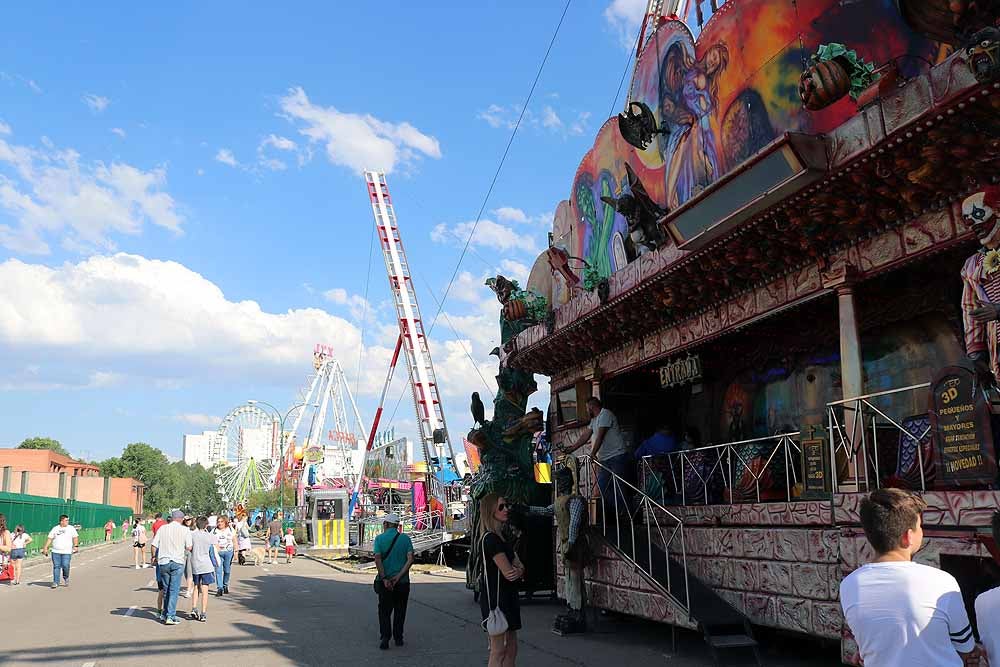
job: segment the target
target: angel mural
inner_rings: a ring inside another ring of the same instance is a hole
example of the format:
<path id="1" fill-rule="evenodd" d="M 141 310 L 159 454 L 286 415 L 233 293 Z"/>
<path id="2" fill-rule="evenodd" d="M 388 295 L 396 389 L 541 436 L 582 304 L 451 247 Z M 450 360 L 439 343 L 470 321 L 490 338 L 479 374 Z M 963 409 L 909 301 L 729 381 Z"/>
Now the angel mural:
<path id="1" fill-rule="evenodd" d="M 699 59 L 695 60 L 693 44 L 679 41 L 670 46 L 662 62 L 659 80 L 660 112 L 661 122 L 669 127 L 670 133 L 663 149 L 667 208 L 674 209 L 702 191 L 722 174 L 718 146 L 711 120 L 718 107 L 719 78 L 729 64 L 729 50 L 724 42 L 718 42 L 708 47 Z"/>

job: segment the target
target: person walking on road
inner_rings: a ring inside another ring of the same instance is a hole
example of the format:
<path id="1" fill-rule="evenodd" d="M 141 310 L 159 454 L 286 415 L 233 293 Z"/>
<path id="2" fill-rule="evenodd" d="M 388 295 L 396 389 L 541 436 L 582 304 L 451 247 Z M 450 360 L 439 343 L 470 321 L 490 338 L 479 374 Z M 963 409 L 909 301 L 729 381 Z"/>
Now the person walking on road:
<path id="1" fill-rule="evenodd" d="M 292 528 L 288 528 L 286 533 L 283 539 L 284 543 L 286 558 L 286 564 L 290 564 L 295 554 L 296 541 L 295 540 Z"/>
<path id="2" fill-rule="evenodd" d="M 26 549 L 33 541 L 32 536 L 26 532 L 23 525 L 18 525 L 13 534 L 11 542 L 12 549 L 11 554 L 13 569 L 13 584 L 18 586 L 21 582 L 21 577 L 23 569 L 23 562 L 26 556 Z"/>
<path id="3" fill-rule="evenodd" d="M 183 585 L 185 589 L 184 596 L 190 599 L 193 595 L 193 572 L 191 564 L 191 554 L 189 550 L 185 555 L 183 578 Z M 188 515 L 184 517 L 182 524 L 192 532 L 195 530 L 194 519 Z"/>
<path id="4" fill-rule="evenodd" d="M 219 516 L 214 534 L 216 541 L 216 547 L 219 558 L 216 570 L 216 597 L 229 593 L 229 583 L 234 552 L 235 532 L 230 526 L 228 516 Z"/>
<path id="5" fill-rule="evenodd" d="M 516 664 L 517 650 L 517 631 L 522 628 L 516 582 L 524 577 L 524 567 L 515 553 L 512 545 L 502 538 L 503 525 L 508 522 L 510 505 L 505 498 L 490 493 L 480 501 L 480 527 L 484 567 L 479 583 L 481 613 L 484 624 L 493 609 L 499 608 L 506 618 L 508 626 L 507 633 L 489 637 L 490 645 L 488 667 L 512 667 Z"/>
<path id="6" fill-rule="evenodd" d="M 129 518 L 125 518 L 121 526 L 122 532 L 122 541 L 127 540 L 129 536 L 130 526 Z"/>
<path id="7" fill-rule="evenodd" d="M 145 551 L 147 536 L 145 527 L 140 520 L 136 518 L 132 532 L 135 569 L 143 569 L 149 567 L 146 562 Z"/>
<path id="8" fill-rule="evenodd" d="M 184 569 L 185 558 L 192 548 L 193 543 L 191 530 L 183 524 L 185 514 L 179 510 L 171 512 L 171 522 L 159 529 L 153 539 L 153 546 L 156 550 L 157 565 L 159 566 L 164 587 L 164 604 L 162 619 L 166 625 L 175 625 L 179 622 L 176 616 L 177 601 Z"/>
<path id="9" fill-rule="evenodd" d="M 76 527 L 69 525 L 69 517 L 64 514 L 59 517 L 59 524 L 53 527 L 48 534 L 47 540 L 42 550 L 42 555 L 47 556 L 51 546 L 53 569 L 53 582 L 50 588 L 54 589 L 59 586 L 61 573 L 63 586 L 69 587 L 71 556 L 79 551 L 79 536 Z"/>
<path id="10" fill-rule="evenodd" d="M 268 554 L 271 564 L 276 564 L 279 546 L 281 543 L 283 532 L 282 526 L 283 522 L 283 513 L 279 510 L 275 515 L 272 521 L 268 522 L 267 532 Z"/>
<path id="11" fill-rule="evenodd" d="M 154 520 L 151 527 L 152 533 L 154 537 L 159 529 L 168 523 L 164 520 L 161 513 L 157 512 L 154 516 Z"/>
<path id="12" fill-rule="evenodd" d="M 234 526 L 237 540 L 238 554 L 238 563 L 245 566 L 245 555 L 252 547 L 248 522 L 246 514 L 237 515 L 237 520 Z"/>
<path id="13" fill-rule="evenodd" d="M 215 581 L 215 573 L 219 560 L 216 549 L 216 536 L 207 531 L 208 522 L 206 517 L 202 516 L 196 519 L 195 524 L 196 530 L 191 534 L 192 542 L 191 556 L 190 560 L 193 576 L 194 592 L 189 613 L 192 620 L 206 621 L 209 592 L 209 588 Z M 201 612 L 196 611 L 200 600 L 201 606 Z"/>
<path id="14" fill-rule="evenodd" d="M 7 527 L 6 517 L 0 512 L 0 575 L 5 569 L 6 561 L 12 558 L 12 553 L 13 549 L 11 533 Z"/>
<path id="15" fill-rule="evenodd" d="M 390 513 L 383 518 L 383 532 L 374 541 L 374 558 L 378 573 L 374 585 L 378 598 L 378 612 L 380 631 L 380 650 L 388 650 L 390 638 L 394 639 L 397 646 L 404 645 L 404 628 L 410 585 L 408 573 L 413 563 L 414 556 L 412 540 L 399 529 L 400 520 L 398 514 Z"/>
<path id="16" fill-rule="evenodd" d="M 113 519 L 109 519 L 104 527 L 105 531 L 105 542 L 111 542 L 113 539 L 113 534 L 115 526 L 115 523 Z"/>

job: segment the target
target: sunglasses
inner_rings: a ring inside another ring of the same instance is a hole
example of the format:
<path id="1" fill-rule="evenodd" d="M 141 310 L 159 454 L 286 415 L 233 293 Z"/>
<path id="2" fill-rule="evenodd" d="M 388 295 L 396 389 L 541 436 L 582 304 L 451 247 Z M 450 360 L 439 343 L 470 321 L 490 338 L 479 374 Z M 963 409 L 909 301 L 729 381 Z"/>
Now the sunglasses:
<path id="1" fill-rule="evenodd" d="M 503 511 L 507 510 L 509 506 L 505 503 L 499 503 L 497 506 L 497 511 Z"/>

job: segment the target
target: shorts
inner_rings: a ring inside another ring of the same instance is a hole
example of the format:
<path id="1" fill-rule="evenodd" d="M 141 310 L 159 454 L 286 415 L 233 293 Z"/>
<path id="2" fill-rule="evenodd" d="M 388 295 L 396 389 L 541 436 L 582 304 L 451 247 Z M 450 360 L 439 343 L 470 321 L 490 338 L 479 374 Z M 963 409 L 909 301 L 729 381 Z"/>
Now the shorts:
<path id="1" fill-rule="evenodd" d="M 26 555 L 26 548 L 16 548 L 11 550 L 10 555 L 11 560 L 20 560 L 25 559 Z"/>
<path id="2" fill-rule="evenodd" d="M 203 574 L 195 574 L 193 577 L 193 584 L 196 586 L 207 586 L 213 584 L 215 581 L 215 577 L 213 573 L 207 573 Z"/>
<path id="3" fill-rule="evenodd" d="M 145 543 L 135 542 L 134 541 L 133 546 L 133 547 L 143 549 L 145 548 Z"/>
<path id="4" fill-rule="evenodd" d="M 295 554 L 295 546 L 286 546 L 285 549 L 285 553 L 290 556 Z"/>
<path id="5" fill-rule="evenodd" d="M 281 536 L 271 536 L 269 540 L 269 546 L 272 548 L 277 548 L 281 541 Z"/>

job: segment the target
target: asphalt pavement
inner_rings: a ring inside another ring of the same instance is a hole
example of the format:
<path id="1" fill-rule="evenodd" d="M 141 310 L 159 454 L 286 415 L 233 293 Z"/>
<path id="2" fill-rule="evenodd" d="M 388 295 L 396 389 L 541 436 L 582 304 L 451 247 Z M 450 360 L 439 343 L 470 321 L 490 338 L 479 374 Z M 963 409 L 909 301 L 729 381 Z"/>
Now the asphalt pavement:
<path id="1" fill-rule="evenodd" d="M 213 665 L 316 665 L 458 667 L 486 664 L 487 640 L 479 625 L 479 608 L 465 588 L 463 573 L 413 574 L 404 646 L 380 652 L 372 575 L 341 572 L 319 562 L 299 557 L 291 565 L 233 566 L 230 596 L 210 598 L 207 622 L 184 620 L 177 626 L 165 626 L 155 619 L 156 588 L 152 569 L 134 570 L 131 549 L 124 544 L 91 549 L 74 557 L 70 587 L 51 590 L 51 568 L 44 561 L 26 569 L 22 585 L 14 587 L 0 581 L 0 665 L 96 667 L 138 665 L 145 667 L 197 667 Z M 556 601 L 542 600 L 525 604 L 521 610 L 525 628 L 519 635 L 519 665 L 589 665 L 608 667 L 625 664 L 697 667 L 712 665 L 706 647 L 697 634 L 678 631 L 675 652 L 669 627 L 624 617 L 600 616 L 594 631 L 585 636 L 561 637 L 550 633 L 551 620 L 563 607 Z M 765 663 L 771 667 L 838 666 L 836 647 L 777 636 L 765 648 Z M 178 609 L 186 612 L 189 602 L 181 597 Z"/>

